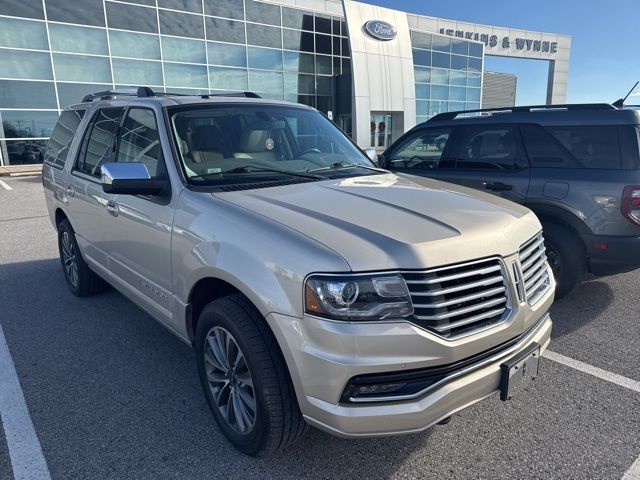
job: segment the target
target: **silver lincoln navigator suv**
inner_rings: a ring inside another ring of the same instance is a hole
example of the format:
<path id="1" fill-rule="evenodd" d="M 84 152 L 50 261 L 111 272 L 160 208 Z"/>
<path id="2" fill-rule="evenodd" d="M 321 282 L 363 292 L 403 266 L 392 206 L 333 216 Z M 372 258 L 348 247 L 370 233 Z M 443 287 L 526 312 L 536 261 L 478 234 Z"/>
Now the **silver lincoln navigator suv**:
<path id="1" fill-rule="evenodd" d="M 63 271 L 71 293 L 84 298 L 111 285 L 195 349 L 198 370 L 206 398 L 220 429 L 233 445 L 249 455 L 267 455 L 295 442 L 310 425 L 342 437 L 361 437 L 416 432 L 446 421 L 452 414 L 498 391 L 503 400 L 524 392 L 538 372 L 538 358 L 549 342 L 552 323 L 548 312 L 556 287 L 546 258 L 539 220 L 526 208 L 497 197 L 460 186 L 381 170 L 328 119 L 311 107 L 257 98 L 255 94 L 184 96 L 161 95 L 143 86 L 135 90 L 100 92 L 63 111 L 49 141 L 43 173 L 47 205 L 57 233 Z"/>

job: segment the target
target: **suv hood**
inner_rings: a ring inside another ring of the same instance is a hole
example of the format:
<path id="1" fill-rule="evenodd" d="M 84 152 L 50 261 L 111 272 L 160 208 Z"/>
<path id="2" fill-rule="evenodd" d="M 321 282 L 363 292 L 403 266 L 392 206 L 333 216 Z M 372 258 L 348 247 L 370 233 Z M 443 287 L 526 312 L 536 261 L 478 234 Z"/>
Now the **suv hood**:
<path id="1" fill-rule="evenodd" d="M 316 240 L 337 253 L 356 271 L 428 268 L 496 255 L 505 256 L 515 253 L 522 244 L 541 230 L 537 217 L 526 208 L 495 196 L 460 186 L 419 177 L 390 173 L 233 192 L 214 193 L 217 198 L 260 214 Z"/>

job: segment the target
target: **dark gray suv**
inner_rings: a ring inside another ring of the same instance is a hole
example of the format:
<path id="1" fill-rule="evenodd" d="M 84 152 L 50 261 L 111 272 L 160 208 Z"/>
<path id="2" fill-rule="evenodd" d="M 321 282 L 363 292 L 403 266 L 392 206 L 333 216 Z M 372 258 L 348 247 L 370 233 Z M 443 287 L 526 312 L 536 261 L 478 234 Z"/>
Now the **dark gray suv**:
<path id="1" fill-rule="evenodd" d="M 579 283 L 587 270 L 597 276 L 626 272 L 640 267 L 640 111 L 632 108 L 617 108 L 608 104 L 586 104 L 579 105 L 538 106 L 442 113 L 413 128 L 394 143 L 380 158 L 381 166 L 398 172 L 429 177 L 487 191 L 527 206 L 537 214 L 543 224 L 548 256 L 558 283 L 557 296 L 566 295 Z"/>

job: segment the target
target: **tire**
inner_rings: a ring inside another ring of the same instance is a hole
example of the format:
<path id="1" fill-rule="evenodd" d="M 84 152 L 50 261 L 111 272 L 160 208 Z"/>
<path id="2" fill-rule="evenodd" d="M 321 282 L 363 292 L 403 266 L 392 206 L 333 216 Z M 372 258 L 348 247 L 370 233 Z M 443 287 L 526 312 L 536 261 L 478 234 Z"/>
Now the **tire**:
<path id="1" fill-rule="evenodd" d="M 236 294 L 210 302 L 203 310 L 197 324 L 195 346 L 199 375 L 208 404 L 219 427 L 230 443 L 243 453 L 256 457 L 267 456 L 285 448 L 299 439 L 306 431 L 308 427 L 301 414 L 284 359 L 275 339 L 265 320 L 250 302 L 242 295 Z M 234 398 L 239 407 L 225 408 L 225 404 L 234 405 Z M 214 348 L 223 355 L 222 359 L 214 355 Z M 219 345 L 231 345 L 223 353 Z M 225 368 L 230 364 L 237 364 L 234 369 Z M 238 360 L 236 349 L 245 361 Z"/>
<path id="2" fill-rule="evenodd" d="M 543 226 L 543 235 L 545 239 L 545 245 L 549 262 L 552 268 L 557 285 L 556 288 L 556 298 L 561 298 L 567 295 L 572 291 L 581 283 L 586 271 L 586 253 L 585 248 L 580 238 L 570 230 L 555 224 L 545 223 Z"/>
<path id="3" fill-rule="evenodd" d="M 107 285 L 101 278 L 90 269 L 82 257 L 75 237 L 75 233 L 68 220 L 64 219 L 58 226 L 58 242 L 60 258 L 67 284 L 71 292 L 76 296 L 81 297 L 85 297 L 97 294 L 105 290 Z"/>

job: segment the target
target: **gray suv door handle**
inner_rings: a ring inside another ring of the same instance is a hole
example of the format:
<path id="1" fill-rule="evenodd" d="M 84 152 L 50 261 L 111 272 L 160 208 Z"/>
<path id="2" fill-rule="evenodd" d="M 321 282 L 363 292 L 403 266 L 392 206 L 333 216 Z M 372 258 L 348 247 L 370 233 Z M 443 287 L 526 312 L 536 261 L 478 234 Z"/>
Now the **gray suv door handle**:
<path id="1" fill-rule="evenodd" d="M 107 202 L 106 207 L 107 212 L 114 216 L 118 216 L 119 214 L 119 207 L 118 205 L 115 201 L 111 200 Z"/>
<path id="2" fill-rule="evenodd" d="M 73 185 L 67 185 L 66 189 L 66 194 L 72 197 L 75 195 L 75 187 L 74 189 Z"/>
<path id="3" fill-rule="evenodd" d="M 501 182 L 484 182 L 484 185 L 487 190 L 498 191 L 509 191 L 513 190 L 513 186 L 508 184 L 505 184 Z"/>

